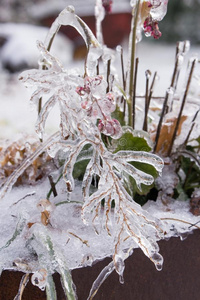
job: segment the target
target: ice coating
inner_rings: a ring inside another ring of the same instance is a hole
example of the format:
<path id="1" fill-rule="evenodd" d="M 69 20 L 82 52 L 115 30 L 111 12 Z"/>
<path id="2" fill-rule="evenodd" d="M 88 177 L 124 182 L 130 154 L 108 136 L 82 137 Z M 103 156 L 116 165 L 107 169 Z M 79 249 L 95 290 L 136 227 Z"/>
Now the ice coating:
<path id="1" fill-rule="evenodd" d="M 150 0 L 152 1 L 148 1 L 152 4 L 151 13 L 151 15 L 154 20 L 161 21 L 164 17 L 166 15 L 167 9 L 168 0 Z"/>
<path id="2" fill-rule="evenodd" d="M 103 45 L 103 41 L 102 26 L 101 24 L 105 16 L 105 10 L 102 4 L 102 0 L 96 0 L 95 10 L 96 26 L 96 34 L 98 42 L 102 45 Z"/>
<path id="3" fill-rule="evenodd" d="M 33 273 L 32 282 L 42 290 L 46 288 L 49 299 L 55 298 L 55 288 L 52 282 L 52 273 L 57 272 L 61 275 L 63 288 L 68 299 L 77 299 L 70 272 L 71 269 L 92 265 L 96 261 L 108 256 L 113 258 L 112 262 L 103 270 L 95 281 L 90 292 L 90 296 L 94 296 L 99 287 L 110 273 L 115 269 L 119 275 L 119 279 L 122 284 L 125 265 L 125 261 L 134 248 L 140 247 L 145 255 L 154 263 L 158 271 L 162 269 L 163 259 L 156 241 L 178 235 L 183 238 L 185 234 L 198 226 L 199 219 L 189 213 L 188 203 L 179 202 L 174 203 L 172 197 L 174 186 L 177 182 L 177 177 L 174 171 L 165 169 L 167 176 L 159 177 L 156 182 L 160 191 L 157 203 L 149 201 L 144 208 L 135 202 L 128 190 L 130 177 L 134 179 L 139 190 L 142 184 L 151 185 L 154 180 L 153 176 L 142 171 L 133 166 L 132 162 L 144 163 L 153 166 L 160 175 L 164 165 L 163 160 L 154 154 L 143 151 L 119 151 L 113 154 L 105 145 L 111 139 L 118 139 L 123 132 L 119 121 L 113 118 L 111 114 L 115 111 L 117 95 L 112 89 L 109 78 L 107 83 L 105 76 L 96 74 L 96 63 L 102 52 L 101 47 L 93 45 L 91 34 L 80 19 L 75 15 L 73 7 L 68 7 L 58 18 L 54 24 L 45 44 L 38 42 L 38 47 L 41 54 L 40 67 L 45 65 L 45 69 L 26 71 L 19 77 L 25 84 L 37 88 L 30 99 L 33 103 L 38 104 L 39 99 L 44 96 L 46 101 L 41 110 L 36 125 L 36 130 L 41 140 L 45 135 L 45 126 L 51 109 L 58 103 L 60 110 L 60 131 L 51 137 L 31 156 L 26 159 L 23 163 L 5 183 L 2 195 L 5 199 L 0 202 L 0 216 L 3 224 L 2 233 L 4 233 L 0 248 L 1 261 L 0 268 L 13 268 L 13 261 L 15 261 L 15 269 Z M 90 49 L 87 60 L 87 68 L 84 75 L 67 72 L 61 65 L 58 60 L 50 54 L 48 49 L 54 35 L 61 25 L 70 25 L 79 29 Z M 20 192 L 15 187 L 9 195 L 8 192 L 19 176 L 35 158 L 41 155 L 45 151 L 54 159 L 56 167 L 52 175 L 54 182 L 59 193 L 55 198 L 48 191 L 52 188 L 47 178 L 36 188 L 36 192 L 30 192 L 31 187 L 23 187 Z M 82 181 L 76 181 L 73 174 L 75 165 L 80 162 L 85 164 Z M 141 1 L 147 9 L 145 13 L 150 13 L 150 9 L 159 9 L 161 1 Z M 177 64 L 179 66 L 183 57 L 184 47 L 181 43 Z M 113 57 L 104 51 L 103 59 L 106 63 Z M 172 98 L 175 90 L 173 84 L 167 92 Z M 150 144 L 149 139 L 141 132 L 134 132 L 136 136 L 142 136 Z M 16 262 L 18 255 L 24 256 L 26 262 Z M 47 212 L 48 222 L 43 222 L 41 215 Z M 9 215 L 7 220 L 4 212 L 9 204 Z M 4 229 L 8 227 L 8 220 L 11 224 L 8 232 Z M 199 155 L 193 160 L 199 162 Z M 24 201 L 24 197 L 30 197 L 28 201 Z M 19 217 L 19 212 L 27 212 Z M 192 154 L 187 151 L 186 157 Z M 150 19 L 150 24 L 156 26 Z M 171 200 L 166 205 L 165 200 Z M 104 141 L 101 134 L 105 134 Z M 17 245 L 17 252 L 13 251 Z M 137 3 L 133 0 L 132 5 Z M 116 51 L 122 52 L 121 48 Z M 37 253 L 38 260 L 35 259 Z"/>
<path id="4" fill-rule="evenodd" d="M 75 28 L 80 34 L 83 38 L 87 46 L 88 50 L 88 57 L 86 66 L 88 75 L 89 74 L 94 74 L 94 70 L 97 63 L 98 58 L 101 56 L 102 52 L 101 46 L 87 25 L 75 14 L 75 9 L 71 6 L 69 6 L 63 10 L 56 19 L 52 25 L 44 43 L 45 47 L 48 48 L 51 44 L 54 37 L 57 32 L 62 25 L 66 26 L 69 25 Z"/>

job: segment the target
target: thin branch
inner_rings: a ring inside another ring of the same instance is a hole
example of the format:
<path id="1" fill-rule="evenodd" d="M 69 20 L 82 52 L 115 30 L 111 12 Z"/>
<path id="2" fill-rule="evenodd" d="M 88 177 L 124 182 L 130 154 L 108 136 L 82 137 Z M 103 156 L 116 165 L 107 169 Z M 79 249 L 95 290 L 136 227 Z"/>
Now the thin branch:
<path id="1" fill-rule="evenodd" d="M 57 195 L 56 185 L 53 180 L 52 176 L 50 174 L 48 177 L 51 187 L 51 189 L 53 193 L 53 194 L 55 198 L 58 194 Z"/>
<path id="2" fill-rule="evenodd" d="M 109 82 L 110 73 L 111 63 L 111 59 L 109 59 L 107 63 L 107 85 L 108 83 L 107 89 L 107 93 L 108 93 L 110 89 Z"/>
<path id="3" fill-rule="evenodd" d="M 133 128 L 133 120 L 132 116 L 133 114 L 132 110 L 132 106 L 131 102 L 133 98 L 133 80 L 135 65 L 135 60 L 136 42 L 136 38 L 137 26 L 138 18 L 139 14 L 140 0 L 137 1 L 136 8 L 134 18 L 133 26 L 132 31 L 132 37 L 131 52 L 130 71 L 129 91 L 129 104 L 128 102 L 129 108 L 129 126 L 132 126 Z"/>
<path id="4" fill-rule="evenodd" d="M 191 227 L 197 227 L 195 228 L 200 229 L 200 227 L 196 225 L 198 223 L 193 224 L 187 221 L 175 218 L 170 218 L 166 217 L 164 218 L 160 218 L 160 220 L 168 220 L 180 222 L 190 225 L 189 229 Z"/>
<path id="5" fill-rule="evenodd" d="M 133 125 L 133 130 L 135 127 L 135 106 L 136 92 L 137 76 L 138 70 L 139 58 L 136 58 L 135 65 L 134 81 L 133 86 L 133 91 L 132 106 L 132 115 L 133 121 L 132 119 Z"/>
<path id="6" fill-rule="evenodd" d="M 183 144 L 185 146 L 186 146 L 190 137 L 192 131 L 195 125 L 195 121 L 199 112 L 200 112 L 200 107 L 196 112 L 193 118 L 191 127 L 185 140 Z"/>
<path id="7" fill-rule="evenodd" d="M 183 98 L 181 106 L 178 117 L 174 131 L 172 138 L 170 142 L 170 145 L 168 151 L 168 156 L 170 156 L 175 139 L 177 134 L 178 128 L 180 123 L 183 110 L 186 100 L 190 85 L 192 78 L 193 73 L 196 62 L 196 59 L 194 59 L 192 63 L 188 79 L 186 87 Z"/>
<path id="8" fill-rule="evenodd" d="M 147 119 L 149 106 L 149 80 L 151 73 L 148 69 L 145 73 L 146 77 L 146 85 L 145 100 L 145 112 L 144 116 L 143 129 L 145 131 L 149 130 L 148 129 Z"/>
<path id="9" fill-rule="evenodd" d="M 29 273 L 28 273 L 24 275 L 23 275 L 21 280 L 18 292 L 14 299 L 15 300 L 22 300 L 23 293 L 26 286 L 29 280 Z"/>

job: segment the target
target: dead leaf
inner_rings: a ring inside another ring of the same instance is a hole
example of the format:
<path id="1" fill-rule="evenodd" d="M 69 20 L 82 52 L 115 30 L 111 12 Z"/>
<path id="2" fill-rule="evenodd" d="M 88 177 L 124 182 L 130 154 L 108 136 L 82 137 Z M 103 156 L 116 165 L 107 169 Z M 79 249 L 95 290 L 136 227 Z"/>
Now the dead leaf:
<path id="1" fill-rule="evenodd" d="M 169 147 L 173 136 L 176 125 L 177 119 L 176 117 L 174 117 L 166 119 L 162 126 L 160 133 L 156 150 L 162 154 L 162 155 L 166 155 L 168 152 Z M 177 131 L 177 135 L 180 135 L 183 122 L 187 119 L 187 116 L 182 115 L 181 117 L 179 126 Z M 154 142 L 155 140 L 157 128 L 153 128 L 155 129 L 151 132 L 151 137 Z"/>

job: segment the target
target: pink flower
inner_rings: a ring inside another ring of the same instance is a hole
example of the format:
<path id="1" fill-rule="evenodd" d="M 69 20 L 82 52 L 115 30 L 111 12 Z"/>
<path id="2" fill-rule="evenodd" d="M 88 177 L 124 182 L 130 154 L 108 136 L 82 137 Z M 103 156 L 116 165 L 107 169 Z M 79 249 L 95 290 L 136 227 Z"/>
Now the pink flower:
<path id="1" fill-rule="evenodd" d="M 107 13 L 111 13 L 112 9 L 112 2 L 114 1 L 110 0 L 102 0 L 102 4 L 106 12 Z"/>
<path id="2" fill-rule="evenodd" d="M 121 125 L 120 124 L 118 120 L 114 119 L 103 119 L 105 120 L 100 120 L 98 125 L 98 129 L 104 134 L 108 136 L 111 136 L 112 138 L 117 139 L 121 137 L 122 133 Z"/>
<path id="3" fill-rule="evenodd" d="M 143 24 L 144 31 L 145 33 L 150 35 L 154 37 L 155 39 L 159 39 L 160 38 L 162 34 L 159 30 L 158 23 L 157 21 L 153 21 L 152 17 L 150 16 L 146 18 Z"/>

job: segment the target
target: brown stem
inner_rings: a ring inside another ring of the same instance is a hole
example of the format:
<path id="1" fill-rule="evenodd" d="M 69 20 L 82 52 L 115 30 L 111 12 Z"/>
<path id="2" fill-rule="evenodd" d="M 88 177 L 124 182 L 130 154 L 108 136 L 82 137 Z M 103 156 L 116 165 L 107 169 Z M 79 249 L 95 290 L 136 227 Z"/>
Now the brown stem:
<path id="1" fill-rule="evenodd" d="M 135 60 L 136 42 L 136 38 L 137 26 L 138 18 L 139 14 L 140 0 L 138 0 L 136 6 L 136 10 L 135 10 L 133 26 L 132 31 L 132 38 L 131 51 L 130 68 L 129 92 L 129 101 L 128 105 L 129 109 L 129 126 L 132 126 L 133 128 L 133 114 L 132 109 L 133 107 L 131 101 L 132 103 L 133 95 L 133 80 L 135 65 Z"/>
<path id="2" fill-rule="evenodd" d="M 197 116 L 200 111 L 200 107 L 195 114 L 193 118 L 191 127 L 185 140 L 183 144 L 185 146 L 186 146 L 190 137 L 190 136 L 195 124 L 194 121 L 196 120 Z"/>
<path id="3" fill-rule="evenodd" d="M 170 145 L 168 151 L 168 156 L 170 156 L 172 149 L 177 133 L 178 129 L 181 119 L 181 117 L 186 100 L 190 85 L 194 69 L 196 63 L 196 59 L 194 59 L 192 63 L 188 79 L 186 87 L 183 98 L 181 107 L 179 113 L 178 117 L 174 131 L 172 138 L 170 142 Z"/>
<path id="4" fill-rule="evenodd" d="M 109 81 L 110 71 L 111 63 L 111 59 L 109 59 L 107 63 L 107 85 L 108 83 L 107 89 L 107 93 L 108 93 L 110 88 L 109 85 Z"/>
<path id="5" fill-rule="evenodd" d="M 169 94 L 167 91 L 163 105 L 162 111 L 161 114 L 158 125 L 156 133 L 156 135 L 154 148 L 153 152 L 154 150 L 154 154 L 157 150 L 158 141 L 159 139 L 162 126 L 163 119 L 165 114 L 168 100 L 169 96 Z"/>
<path id="6" fill-rule="evenodd" d="M 138 70 L 139 58 L 136 58 L 135 65 L 134 81 L 133 86 L 133 90 L 132 105 L 132 118 L 133 130 L 135 127 L 135 110 L 136 94 L 136 90 L 137 78 Z"/>
<path id="7" fill-rule="evenodd" d="M 149 97 L 148 102 L 150 106 L 150 100 L 151 102 L 153 92 L 156 79 L 157 75 L 157 72 L 155 72 L 154 75 L 150 89 Z"/>
<path id="8" fill-rule="evenodd" d="M 145 73 L 146 77 L 146 85 L 145 100 L 145 112 L 144 117 L 143 130 L 146 131 L 148 130 L 147 119 L 148 114 L 149 102 L 148 104 L 149 100 L 149 80 L 150 74 L 151 74 L 149 70 L 148 69 Z"/>
<path id="9" fill-rule="evenodd" d="M 54 197 L 56 197 L 58 195 L 56 189 L 56 187 L 54 186 L 56 186 L 51 175 L 49 175 L 48 178 L 51 186 L 51 190 L 53 193 Z"/>

